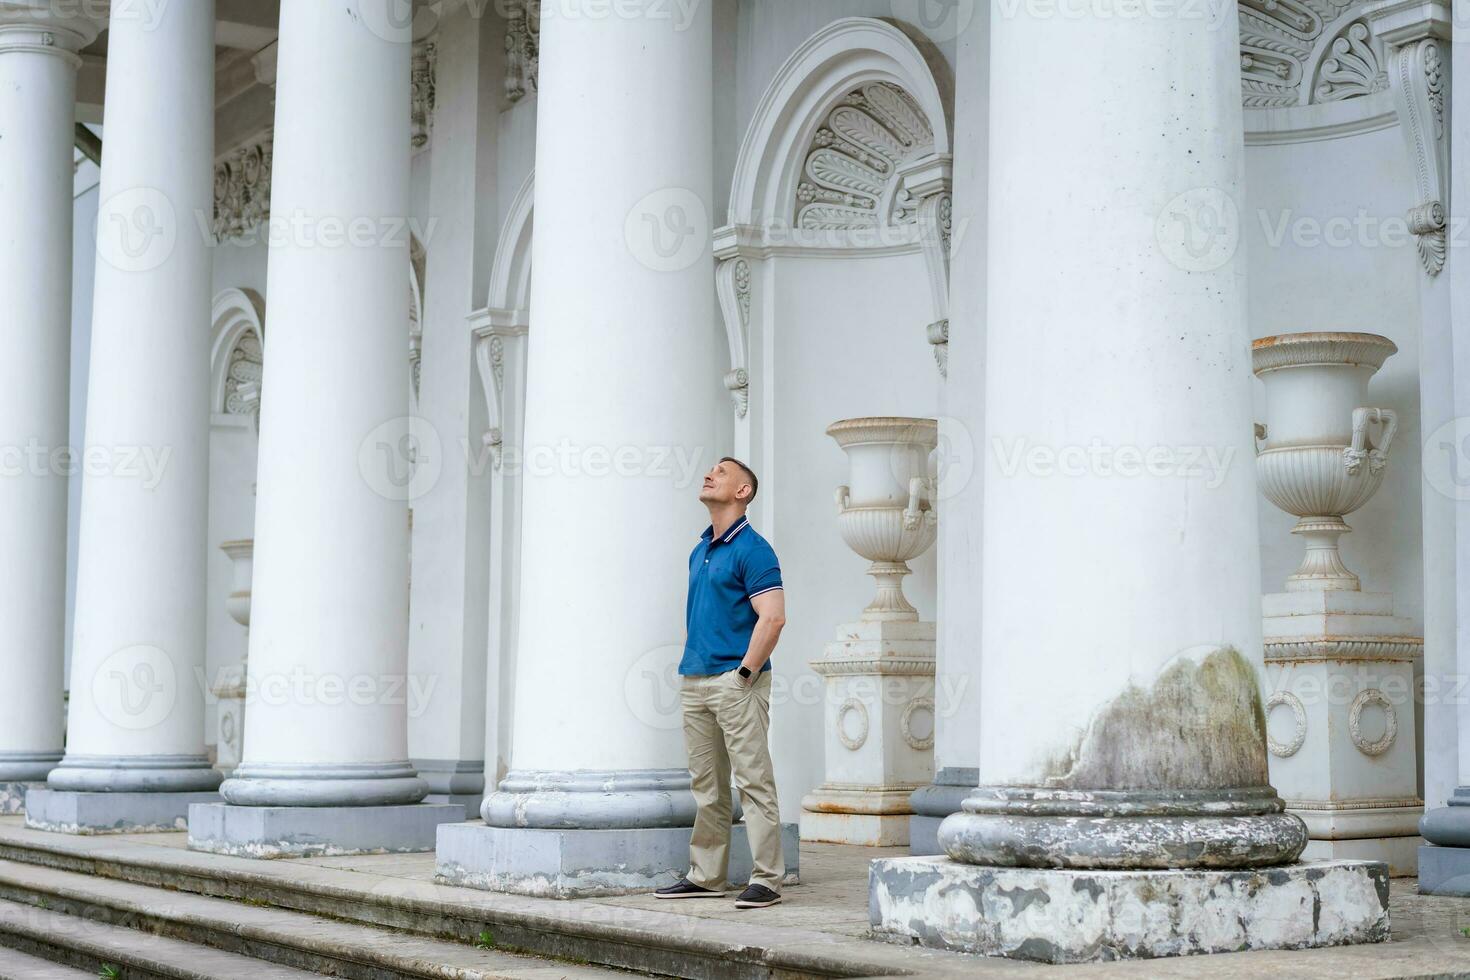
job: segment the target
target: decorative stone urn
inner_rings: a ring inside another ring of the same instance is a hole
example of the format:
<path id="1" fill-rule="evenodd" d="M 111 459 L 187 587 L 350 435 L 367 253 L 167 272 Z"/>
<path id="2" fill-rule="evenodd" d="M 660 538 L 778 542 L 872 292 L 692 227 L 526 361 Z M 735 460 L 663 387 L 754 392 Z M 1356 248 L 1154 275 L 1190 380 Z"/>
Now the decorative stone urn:
<path id="1" fill-rule="evenodd" d="M 911 574 L 907 562 L 925 552 L 937 538 L 937 521 L 932 505 L 932 484 L 928 475 L 928 458 L 937 445 L 937 421 L 927 419 L 882 417 L 849 419 L 833 423 L 826 431 L 849 456 L 850 483 L 835 489 L 841 536 L 847 545 L 871 563 L 867 572 L 877 581 L 877 595 L 862 613 L 862 621 L 918 621 L 918 614 L 902 593 L 902 577 Z"/>
<path id="2" fill-rule="evenodd" d="M 1257 439 L 1265 439 L 1257 458 L 1261 490 L 1273 504 L 1299 518 L 1294 531 L 1307 542 L 1303 563 L 1286 582 L 1286 591 L 1358 590 L 1359 579 L 1343 565 L 1338 547 L 1338 536 L 1352 530 L 1342 518 L 1365 504 L 1381 485 L 1397 423 L 1395 411 L 1370 406 L 1366 391 L 1369 379 L 1397 348 L 1389 339 L 1368 333 L 1297 333 L 1261 338 L 1253 342 L 1253 372 L 1266 384 L 1269 422 L 1257 427 Z M 1370 427 L 1378 429 L 1376 439 L 1370 437 Z"/>
<path id="3" fill-rule="evenodd" d="M 217 699 L 217 747 L 216 766 L 227 771 L 233 770 L 240 763 L 243 741 L 247 660 L 243 658 L 240 664 L 223 667 L 210 691 Z M 232 561 L 233 571 L 231 592 L 226 600 L 226 608 L 233 619 L 248 630 L 250 622 L 251 588 L 253 573 L 253 538 L 221 542 L 220 547 Z"/>
<path id="4" fill-rule="evenodd" d="M 1359 578 L 1343 563 L 1337 539 L 1350 530 L 1343 516 L 1360 508 L 1381 488 L 1398 420 L 1393 410 L 1375 406 L 1368 392 L 1369 379 L 1398 348 L 1386 337 L 1363 333 L 1322 332 L 1269 336 L 1253 342 L 1253 370 L 1266 386 L 1267 423 L 1257 425 L 1259 478 L 1263 493 L 1275 506 L 1298 518 L 1294 531 L 1307 545 L 1301 566 L 1285 581 L 1285 591 L 1262 596 L 1265 663 L 1272 690 L 1266 701 L 1271 779 L 1290 809 L 1305 821 L 1310 839 L 1303 859 L 1363 858 L 1387 862 L 1393 875 L 1416 873 L 1417 823 L 1424 805 L 1417 795 L 1413 676 L 1423 646 L 1408 620 L 1394 616 L 1391 594 L 1361 592 Z"/>
<path id="5" fill-rule="evenodd" d="M 825 778 L 823 784 L 802 800 L 801 837 L 807 840 L 886 846 L 908 844 L 910 793 L 933 778 L 935 623 L 922 621 L 902 592 L 902 578 L 911 572 L 907 563 L 933 545 L 938 531 L 928 459 L 937 445 L 937 423 L 933 419 L 881 417 L 838 421 L 825 430 L 849 456 L 849 482 L 836 490 L 839 529 L 845 544 L 871 563 L 867 572 L 877 581 L 877 593 L 856 622 L 843 625 L 812 668 L 825 678 Z"/>

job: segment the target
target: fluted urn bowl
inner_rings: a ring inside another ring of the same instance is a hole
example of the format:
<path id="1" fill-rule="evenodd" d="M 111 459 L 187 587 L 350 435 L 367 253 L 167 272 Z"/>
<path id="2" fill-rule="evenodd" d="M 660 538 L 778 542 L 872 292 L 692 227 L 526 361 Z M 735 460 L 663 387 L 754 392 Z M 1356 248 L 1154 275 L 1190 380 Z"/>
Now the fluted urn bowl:
<path id="1" fill-rule="evenodd" d="M 226 609 L 233 619 L 242 626 L 249 627 L 252 595 L 253 560 L 253 539 L 239 539 L 222 542 L 219 547 L 232 560 L 232 576 L 231 591 L 226 601 Z"/>
<path id="2" fill-rule="evenodd" d="M 1299 519 L 1293 533 L 1304 536 L 1307 550 L 1302 566 L 1286 582 L 1287 591 L 1359 588 L 1358 579 L 1342 564 L 1337 545 L 1337 536 L 1350 530 L 1343 517 L 1363 506 L 1381 486 L 1397 419 L 1393 410 L 1373 406 L 1368 393 L 1369 379 L 1398 348 L 1387 338 L 1369 333 L 1317 332 L 1269 336 L 1252 342 L 1253 372 L 1266 384 L 1267 423 L 1257 426 L 1259 483 L 1265 496 L 1277 507 Z"/>
<path id="3" fill-rule="evenodd" d="M 864 611 L 863 619 L 917 619 L 917 612 L 902 595 L 901 578 L 910 573 L 906 563 L 933 545 L 938 532 L 928 460 L 937 443 L 937 420 L 902 417 L 868 417 L 836 421 L 825 430 L 849 457 L 849 483 L 837 488 L 836 497 L 841 537 L 849 547 L 872 563 L 868 571 L 878 582 L 878 595 Z"/>

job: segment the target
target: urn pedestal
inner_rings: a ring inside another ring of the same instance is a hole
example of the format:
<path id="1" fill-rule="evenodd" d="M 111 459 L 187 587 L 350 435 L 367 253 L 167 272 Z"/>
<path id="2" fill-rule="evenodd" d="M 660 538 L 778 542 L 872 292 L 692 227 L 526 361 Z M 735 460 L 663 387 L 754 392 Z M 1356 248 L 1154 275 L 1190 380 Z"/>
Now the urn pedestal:
<path id="1" fill-rule="evenodd" d="M 825 781 L 803 798 L 800 831 L 803 840 L 882 846 L 906 845 L 909 841 L 910 794 L 933 779 L 935 623 L 923 621 L 902 593 L 902 578 L 909 573 L 907 562 L 931 546 L 938 534 L 927 460 L 937 443 L 937 423 L 926 418 L 856 418 L 834 423 L 827 431 L 849 455 L 851 483 L 836 490 L 839 522 L 844 542 L 872 563 L 868 571 L 877 581 L 877 593 L 856 622 L 843 624 L 812 668 L 824 678 Z"/>
<path id="2" fill-rule="evenodd" d="M 1336 541 L 1350 530 L 1343 516 L 1365 505 L 1383 480 L 1396 423 L 1394 412 L 1373 406 L 1367 390 L 1369 378 L 1397 348 L 1385 337 L 1358 333 L 1303 333 L 1262 338 L 1253 343 L 1253 371 L 1266 385 L 1268 422 L 1258 428 L 1258 466 L 1262 491 L 1272 503 L 1299 519 L 1293 531 L 1306 542 L 1302 565 L 1286 580 L 1285 591 L 1262 596 L 1265 667 L 1271 692 L 1265 702 L 1271 780 L 1291 811 L 1305 822 L 1310 839 L 1303 860 L 1367 859 L 1385 862 L 1393 875 L 1414 875 L 1423 802 L 1417 795 L 1414 675 L 1424 644 L 1408 620 L 1394 616 L 1391 594 L 1362 592 L 1358 577 L 1343 563 Z"/>
<path id="3" fill-rule="evenodd" d="M 247 658 L 242 658 L 238 664 L 230 664 L 220 669 L 210 690 L 216 700 L 216 767 L 229 774 L 241 761 L 245 716 Z M 221 542 L 220 547 L 232 561 L 233 575 L 231 590 L 225 606 L 231 617 L 248 631 L 250 621 L 251 585 L 253 570 L 253 538 Z"/>

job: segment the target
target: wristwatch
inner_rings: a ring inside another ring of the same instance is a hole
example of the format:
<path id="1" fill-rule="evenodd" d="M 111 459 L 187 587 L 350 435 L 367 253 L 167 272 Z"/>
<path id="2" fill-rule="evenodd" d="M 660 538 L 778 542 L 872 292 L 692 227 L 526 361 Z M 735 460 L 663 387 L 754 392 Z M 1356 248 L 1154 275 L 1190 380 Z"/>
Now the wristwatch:
<path id="1" fill-rule="evenodd" d="M 738 673 L 742 679 L 749 680 L 752 675 L 752 672 L 749 668 L 742 664 L 738 669 Z"/>

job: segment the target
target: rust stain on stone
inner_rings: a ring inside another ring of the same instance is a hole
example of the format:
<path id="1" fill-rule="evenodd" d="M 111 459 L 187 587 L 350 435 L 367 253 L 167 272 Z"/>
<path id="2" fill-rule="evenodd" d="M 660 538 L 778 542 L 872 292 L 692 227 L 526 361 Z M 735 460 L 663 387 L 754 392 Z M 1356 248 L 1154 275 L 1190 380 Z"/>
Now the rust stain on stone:
<path id="1" fill-rule="evenodd" d="M 1043 770 L 1046 787 L 1085 790 L 1192 790 L 1268 785 L 1265 719 L 1255 672 L 1248 660 L 1232 647 L 1221 647 L 1197 661 L 1182 656 L 1167 664 L 1150 689 L 1132 685 L 1099 707 L 1077 741 L 1050 759 Z"/>

